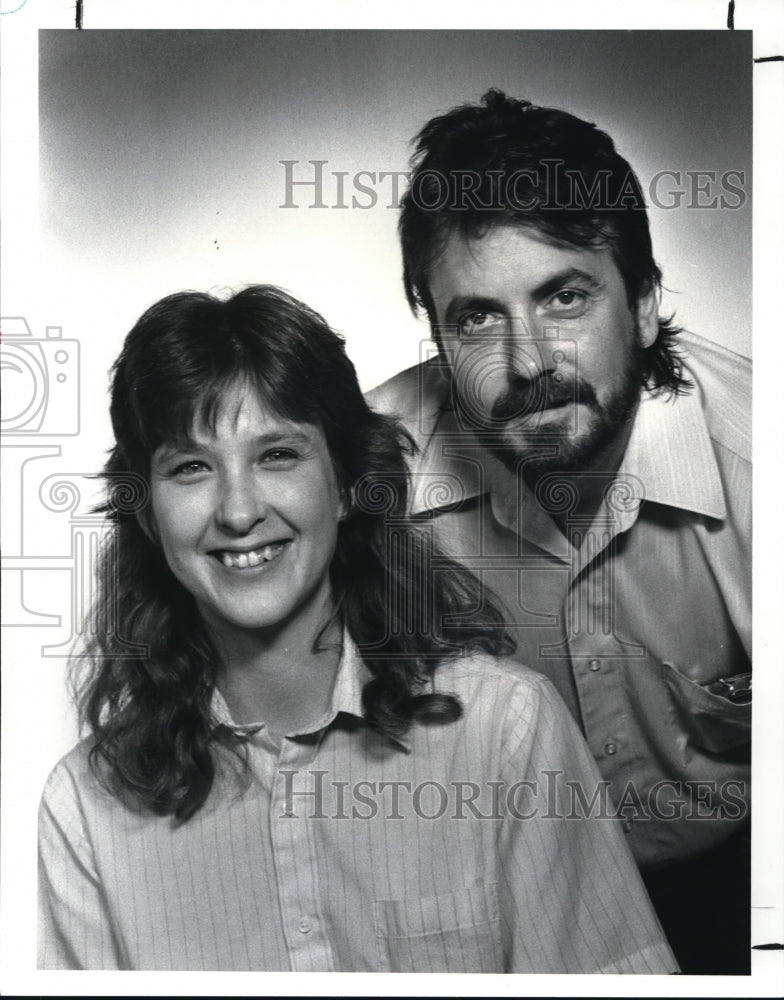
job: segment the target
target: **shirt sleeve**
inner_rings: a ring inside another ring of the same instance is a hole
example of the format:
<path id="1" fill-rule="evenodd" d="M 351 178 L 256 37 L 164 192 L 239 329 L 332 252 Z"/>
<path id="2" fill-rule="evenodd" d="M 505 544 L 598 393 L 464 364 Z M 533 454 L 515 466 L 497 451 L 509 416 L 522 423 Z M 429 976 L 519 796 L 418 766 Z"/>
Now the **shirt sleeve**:
<path id="1" fill-rule="evenodd" d="M 39 812 L 39 867 L 38 888 L 39 906 L 38 965 L 39 969 L 110 970 L 121 968 L 118 947 L 88 838 L 85 832 L 83 816 L 74 782 L 66 767 L 61 763 L 50 776 L 43 794 Z"/>
<path id="2" fill-rule="evenodd" d="M 541 678 L 522 706 L 513 700 L 504 727 L 509 747 L 506 757 L 506 809 L 499 837 L 500 878 L 499 892 L 512 972 L 615 973 L 669 974 L 678 970 L 626 842 L 607 790 L 608 782 L 602 780 L 582 736 L 551 684 Z"/>

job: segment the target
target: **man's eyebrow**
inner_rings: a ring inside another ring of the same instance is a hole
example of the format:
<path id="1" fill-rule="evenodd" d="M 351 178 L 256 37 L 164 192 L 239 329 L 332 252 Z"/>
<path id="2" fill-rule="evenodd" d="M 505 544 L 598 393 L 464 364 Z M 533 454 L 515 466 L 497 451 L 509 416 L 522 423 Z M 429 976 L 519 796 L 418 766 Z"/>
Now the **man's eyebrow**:
<path id="1" fill-rule="evenodd" d="M 498 299 L 484 296 L 458 295 L 449 302 L 444 314 L 445 325 L 456 324 L 463 315 L 474 312 L 504 313 L 508 311 L 506 305 Z M 553 275 L 532 290 L 532 297 L 536 300 L 546 298 L 574 282 L 579 282 L 594 291 L 603 288 L 605 283 L 590 273 L 578 268 L 568 268 Z"/>
<path id="2" fill-rule="evenodd" d="M 574 282 L 579 282 L 587 286 L 593 291 L 604 287 L 604 283 L 591 274 L 578 268 L 568 268 L 552 276 L 535 288 L 532 293 L 533 298 L 538 299 L 546 298 Z"/>

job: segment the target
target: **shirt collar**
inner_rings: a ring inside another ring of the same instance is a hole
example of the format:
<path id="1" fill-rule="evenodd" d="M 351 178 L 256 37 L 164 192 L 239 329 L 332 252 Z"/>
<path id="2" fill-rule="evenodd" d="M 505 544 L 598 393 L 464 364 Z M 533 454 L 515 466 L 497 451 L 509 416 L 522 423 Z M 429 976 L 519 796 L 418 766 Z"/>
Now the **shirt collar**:
<path id="1" fill-rule="evenodd" d="M 661 392 L 643 392 L 626 451 L 618 473 L 639 479 L 645 500 L 679 508 L 719 519 L 726 518 L 726 504 L 719 471 L 699 395 L 697 388 L 690 393 L 678 395 Z M 504 495 L 514 497 L 517 491 L 511 474 L 496 460 L 477 449 L 477 462 L 458 461 L 449 443 L 466 437 L 448 406 L 448 389 L 442 380 L 440 406 L 434 400 L 425 412 L 416 436 L 421 451 L 413 493 L 412 513 L 419 514 L 488 493 L 492 496 L 496 517 L 500 514 Z M 442 501 L 437 485 L 448 499 L 447 504 Z M 507 509 L 500 520 L 508 520 L 510 513 Z"/>
<path id="2" fill-rule="evenodd" d="M 441 509 L 480 495 L 487 491 L 485 466 L 487 455 L 477 442 L 474 461 L 466 460 L 466 443 L 473 443 L 470 433 L 461 428 L 451 407 L 449 383 L 441 368 L 424 364 L 420 370 L 420 397 L 417 424 L 414 428 L 408 425 L 419 451 L 412 488 L 411 511 L 415 515 L 436 509 Z"/>
<path id="3" fill-rule="evenodd" d="M 322 718 L 305 732 L 289 734 L 295 736 L 318 732 L 326 728 L 333 723 L 339 714 L 344 714 L 360 720 L 365 724 L 362 702 L 362 693 L 364 686 L 372 677 L 348 631 L 344 628 L 342 649 L 329 706 Z M 212 716 L 216 726 L 223 725 L 242 735 L 251 735 L 265 728 L 264 722 L 241 724 L 235 723 L 227 704 L 217 686 L 213 691 L 211 705 Z M 404 737 L 389 737 L 406 752 L 410 749 L 408 740 Z"/>
<path id="4" fill-rule="evenodd" d="M 721 520 L 726 517 L 726 503 L 718 466 L 698 391 L 695 387 L 689 394 L 679 395 L 663 392 L 644 392 L 620 471 L 636 476 L 641 482 L 646 500 L 687 510 Z"/>

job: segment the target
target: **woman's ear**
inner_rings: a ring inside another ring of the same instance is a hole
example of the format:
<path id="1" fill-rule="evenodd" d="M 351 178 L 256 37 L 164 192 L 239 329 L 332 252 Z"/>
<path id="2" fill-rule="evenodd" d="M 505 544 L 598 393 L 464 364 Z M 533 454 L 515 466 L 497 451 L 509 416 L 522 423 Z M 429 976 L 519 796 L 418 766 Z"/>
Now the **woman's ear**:
<path id="1" fill-rule="evenodd" d="M 340 488 L 340 505 L 338 521 L 342 521 L 349 517 L 354 508 L 354 489 L 353 485 L 347 489 L 343 487 Z"/>

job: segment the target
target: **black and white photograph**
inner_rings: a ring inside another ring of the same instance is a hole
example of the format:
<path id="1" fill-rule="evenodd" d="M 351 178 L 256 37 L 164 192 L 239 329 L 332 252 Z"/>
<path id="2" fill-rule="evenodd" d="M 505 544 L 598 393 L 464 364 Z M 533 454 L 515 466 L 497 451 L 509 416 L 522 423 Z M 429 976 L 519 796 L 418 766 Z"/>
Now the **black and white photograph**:
<path id="1" fill-rule="evenodd" d="M 2 992 L 20 995 L 420 995 L 627 995 L 626 974 L 636 995 L 776 996 L 784 968 L 784 882 L 780 647 L 782 438 L 777 292 L 782 263 L 779 125 L 784 16 L 770 3 L 690 3 L 619 13 L 612 4 L 503 5 L 489 13 L 405 4 L 394 18 L 332 3 L 283 14 L 275 4 L 227 3 L 222 17 L 198 5 L 2 3 L 2 639 Z"/>

